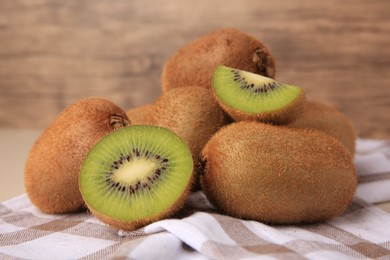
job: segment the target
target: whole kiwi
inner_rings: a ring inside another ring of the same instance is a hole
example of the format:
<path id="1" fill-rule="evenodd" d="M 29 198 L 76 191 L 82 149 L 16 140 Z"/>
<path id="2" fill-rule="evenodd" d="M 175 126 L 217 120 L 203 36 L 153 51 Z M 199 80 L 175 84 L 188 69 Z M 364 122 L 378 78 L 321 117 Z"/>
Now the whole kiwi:
<path id="1" fill-rule="evenodd" d="M 211 88 L 211 80 L 214 69 L 219 64 L 263 75 L 269 77 L 274 78 L 275 74 L 275 61 L 269 50 L 261 41 L 250 35 L 233 28 L 226 28 L 217 30 L 202 36 L 194 40 L 181 48 L 168 59 L 164 66 L 161 79 L 163 93 L 171 89 L 186 86 L 201 86 L 207 88 Z"/>
<path id="2" fill-rule="evenodd" d="M 150 125 L 151 123 L 151 115 L 153 112 L 153 103 L 148 103 L 143 105 L 131 108 L 126 111 L 126 113 L 128 117 L 131 121 L 133 125 Z"/>
<path id="3" fill-rule="evenodd" d="M 214 133 L 224 125 L 230 123 L 231 119 L 227 116 L 219 106 L 213 97 L 211 89 L 207 89 L 199 86 L 191 86 L 189 87 L 175 88 L 161 95 L 154 103 L 151 124 L 153 125 L 167 128 L 173 131 L 186 142 L 189 147 L 195 163 L 196 172 L 198 168 L 198 160 L 202 149 Z M 193 182 L 192 191 L 200 189 L 198 176 L 196 175 Z"/>
<path id="4" fill-rule="evenodd" d="M 323 221 L 341 214 L 351 202 L 357 185 L 357 179 L 351 156 L 345 147 L 336 139 L 319 131 L 310 129 L 295 129 L 282 126 L 275 126 L 256 122 L 242 121 L 225 127 L 218 131 L 209 141 L 202 152 L 203 157 L 204 173 L 201 177 L 202 188 L 209 199 L 215 206 L 232 216 L 276 224 L 291 224 Z"/>
<path id="5" fill-rule="evenodd" d="M 156 101 L 153 107 L 152 119 L 151 121 L 152 125 L 164 127 L 173 131 L 186 142 L 190 149 L 194 159 L 197 159 L 202 149 L 209 139 L 221 126 L 225 125 L 228 119 L 213 97 L 211 90 L 196 86 L 177 88 L 162 94 Z"/>
<path id="6" fill-rule="evenodd" d="M 71 105 L 61 112 L 41 134 L 33 145 L 26 162 L 25 169 L 25 187 L 28 195 L 32 203 L 42 211 L 48 213 L 66 213 L 80 210 L 85 205 L 79 190 L 78 178 L 82 163 L 90 148 L 102 138 L 112 131 L 129 124 L 129 122 L 125 112 L 110 101 L 102 98 L 90 97 L 78 101 Z"/>
<path id="7" fill-rule="evenodd" d="M 345 145 L 353 156 L 355 152 L 355 146 L 356 136 L 354 128 L 350 120 L 342 113 L 334 107 L 331 106 L 318 101 L 308 101 L 301 115 L 288 125 L 290 127 L 299 128 L 303 128 L 316 129 L 328 134 L 338 139 L 341 143 Z"/>

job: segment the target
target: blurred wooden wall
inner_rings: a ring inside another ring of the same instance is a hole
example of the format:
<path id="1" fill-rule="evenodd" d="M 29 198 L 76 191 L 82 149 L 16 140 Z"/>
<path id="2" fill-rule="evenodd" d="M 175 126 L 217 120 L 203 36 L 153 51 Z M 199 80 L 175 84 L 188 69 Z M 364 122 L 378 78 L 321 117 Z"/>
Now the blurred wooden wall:
<path id="1" fill-rule="evenodd" d="M 260 0 L 224 1 L 220 0 L 176 1 L 171 0 L 151 1 L 121 0 L 110 1 L 96 0 L 2 0 L 0 4 L 0 127 L 43 128 L 61 111 L 68 105 L 83 97 L 92 96 L 104 96 L 126 109 L 152 101 L 160 95 L 160 75 L 163 64 L 173 52 L 194 38 L 221 27 L 234 27 L 258 37 L 272 50 L 277 62 L 277 80 L 297 84 L 305 89 L 309 98 L 320 100 L 334 105 L 351 118 L 360 137 L 390 138 L 390 0 L 348 0 L 344 1 L 276 0 L 270 1 Z"/>

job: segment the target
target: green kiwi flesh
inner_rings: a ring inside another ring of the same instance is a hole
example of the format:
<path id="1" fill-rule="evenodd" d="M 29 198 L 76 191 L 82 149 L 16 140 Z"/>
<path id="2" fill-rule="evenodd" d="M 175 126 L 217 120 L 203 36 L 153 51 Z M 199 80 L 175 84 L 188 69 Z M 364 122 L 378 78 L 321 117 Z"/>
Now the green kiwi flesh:
<path id="1" fill-rule="evenodd" d="M 292 224 L 324 221 L 343 213 L 351 202 L 357 185 L 357 178 L 352 158 L 347 149 L 336 139 L 319 131 L 310 129 L 295 129 L 286 127 L 247 121 L 241 121 L 222 128 L 211 138 L 202 152 L 204 170 L 201 179 L 202 189 L 211 202 L 218 208 L 230 215 L 239 218 L 256 220 L 262 222 L 278 224 Z"/>
<path id="2" fill-rule="evenodd" d="M 127 230 L 132 230 L 173 214 L 182 207 L 191 186 L 193 171 L 193 162 L 190 150 L 181 138 L 169 129 L 154 126 L 132 125 L 111 133 L 94 146 L 88 154 L 83 164 L 80 174 L 80 191 L 88 207 L 97 218 L 110 225 Z"/>
<path id="3" fill-rule="evenodd" d="M 218 65 L 215 69 L 212 81 L 213 89 L 217 99 L 222 108 L 231 116 L 236 120 L 255 120 L 274 123 L 286 123 L 294 120 L 302 112 L 304 104 L 305 98 L 303 90 L 299 87 L 292 85 L 281 83 L 271 78 L 245 71 L 232 68 L 222 65 Z"/>

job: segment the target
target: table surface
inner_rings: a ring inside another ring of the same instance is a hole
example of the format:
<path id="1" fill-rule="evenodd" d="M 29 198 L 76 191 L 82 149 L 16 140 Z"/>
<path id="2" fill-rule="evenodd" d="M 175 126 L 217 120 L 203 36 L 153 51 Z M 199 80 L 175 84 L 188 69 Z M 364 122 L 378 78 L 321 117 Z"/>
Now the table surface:
<path id="1" fill-rule="evenodd" d="M 18 129 L 10 129 L 0 128 L 0 143 L 2 144 L 0 150 L 0 163 L 1 167 L 0 178 L 0 201 L 3 201 L 12 198 L 25 192 L 23 175 L 24 171 L 24 165 L 30 148 L 41 132 L 40 130 Z M 385 203 L 381 203 L 376 206 L 378 206 L 390 213 L 390 201 Z"/>
<path id="2" fill-rule="evenodd" d="M 253 35 L 263 41 L 275 56 L 278 80 L 298 85 L 305 89 L 307 96 L 334 105 L 352 120 L 359 136 L 367 138 L 377 138 L 390 139 L 389 87 L 390 83 L 390 15 L 390 0 L 348 0 L 342 4 L 337 0 L 320 1 L 302 0 L 242 0 L 239 4 L 218 0 L 181 1 L 167 0 L 152 5 L 147 1 L 122 0 L 110 1 L 20 0 L 16 1 L 0 1 L 0 127 L 43 128 L 61 111 L 68 105 L 85 96 L 102 96 L 112 100 L 125 109 L 153 101 L 161 93 L 160 80 L 161 71 L 165 62 L 176 50 L 190 41 L 213 30 L 225 27 L 233 27 Z"/>

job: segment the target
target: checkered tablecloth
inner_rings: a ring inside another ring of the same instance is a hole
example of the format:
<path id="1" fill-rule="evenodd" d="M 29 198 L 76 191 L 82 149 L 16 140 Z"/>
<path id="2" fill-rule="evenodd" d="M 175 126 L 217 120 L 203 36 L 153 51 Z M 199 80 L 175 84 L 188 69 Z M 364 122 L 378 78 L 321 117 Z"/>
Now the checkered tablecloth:
<path id="1" fill-rule="evenodd" d="M 63 215 L 51 215 L 42 213 L 32 205 L 25 194 L 0 204 L 0 259 L 211 259 L 309 259 L 390 259 L 390 214 L 376 207 L 371 203 L 390 201 L 390 143 L 385 141 L 367 140 L 360 139 L 357 143 L 357 152 L 355 160 L 359 181 L 357 192 L 353 203 L 343 215 L 321 224 L 299 225 L 267 225 L 254 221 L 246 221 L 230 217 L 217 212 L 207 200 L 202 192 L 192 193 L 183 210 L 173 218 L 156 222 L 133 232 L 127 232 L 106 226 L 87 212 Z"/>

